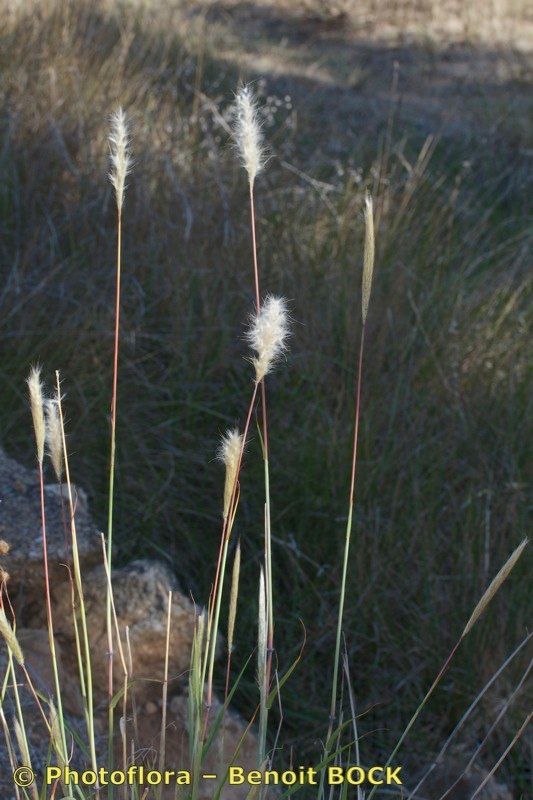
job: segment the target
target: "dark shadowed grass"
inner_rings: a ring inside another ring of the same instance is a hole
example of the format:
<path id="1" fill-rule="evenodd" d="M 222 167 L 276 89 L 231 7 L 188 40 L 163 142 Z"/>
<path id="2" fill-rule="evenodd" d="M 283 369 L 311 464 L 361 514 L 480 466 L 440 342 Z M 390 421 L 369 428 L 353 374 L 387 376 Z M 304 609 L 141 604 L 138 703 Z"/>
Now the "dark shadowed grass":
<path id="1" fill-rule="evenodd" d="M 345 631 L 359 710 L 364 746 L 377 762 L 386 755 L 458 635 L 488 579 L 526 532 L 527 384 L 527 163 L 501 141 L 475 147 L 448 138 L 425 149 L 426 132 L 399 121 L 386 142 L 386 118 L 354 141 L 355 167 L 337 171 L 338 155 L 320 149 L 320 97 L 302 113 L 305 122 L 291 132 L 279 121 L 266 128 L 275 156 L 265 178 L 257 182 L 258 234 L 264 288 L 289 297 L 295 322 L 288 367 L 272 378 L 271 431 L 272 526 L 279 665 L 290 665 L 299 651 L 304 621 L 309 644 L 296 678 L 284 687 L 286 742 L 295 741 L 303 757 L 322 733 L 329 696 L 345 518 L 334 516 L 345 507 L 358 321 L 363 189 L 372 187 L 380 219 L 372 315 L 369 322 L 358 483 Z M 0 246 L 3 280 L 0 295 L 0 412 L 2 441 L 11 453 L 31 459 L 22 389 L 29 364 L 39 359 L 51 377 L 56 367 L 64 375 L 73 477 L 89 491 L 99 525 L 105 520 L 113 327 L 114 249 L 112 196 L 105 188 L 107 114 L 119 100 L 132 113 L 137 165 L 129 185 L 124 222 L 124 274 L 115 515 L 118 561 L 141 555 L 167 559 L 194 597 L 207 599 L 219 533 L 223 474 L 214 460 L 219 434 L 242 418 L 250 377 L 242 334 L 252 304 L 246 189 L 227 144 L 227 112 L 238 71 L 203 49 L 202 41 L 153 34 L 144 22 L 92 2 L 71 18 L 62 10 L 4 32 L 1 101 L 5 109 L 0 142 Z M 523 564 L 471 637 L 410 741 L 412 759 L 436 749 L 471 699 L 521 637 L 529 614 Z M 255 597 L 261 546 L 262 469 L 256 430 L 248 452 L 235 531 L 242 542 L 241 597 Z M 254 648 L 254 604 L 241 604 L 236 657 Z M 525 786 L 525 755 L 518 744 L 503 772 Z M 500 753 L 521 720 L 510 713 L 493 745 Z M 489 704 L 467 732 L 473 742 L 492 716 Z M 256 701 L 252 678 L 242 685 L 238 702 L 244 709 Z M 277 81 L 271 76 L 268 91 L 276 96 Z"/>

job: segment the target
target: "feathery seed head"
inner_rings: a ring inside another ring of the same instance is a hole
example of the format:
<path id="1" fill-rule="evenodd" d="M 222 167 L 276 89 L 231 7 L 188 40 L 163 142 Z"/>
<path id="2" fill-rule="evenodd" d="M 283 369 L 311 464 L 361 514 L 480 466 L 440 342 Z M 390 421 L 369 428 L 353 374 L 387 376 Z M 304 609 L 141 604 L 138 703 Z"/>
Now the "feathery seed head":
<path id="1" fill-rule="evenodd" d="M 265 156 L 261 126 L 257 106 L 257 102 L 250 85 L 240 87 L 236 95 L 236 106 L 234 128 L 234 136 L 242 163 L 248 174 L 249 184 L 253 186 L 256 176 L 264 166 Z"/>
<path id="2" fill-rule="evenodd" d="M 30 401 L 30 405 L 33 422 L 37 451 L 38 464 L 42 465 L 44 456 L 45 434 L 45 425 L 43 396 L 41 378 L 40 380 L 41 371 L 40 367 L 35 366 L 31 368 L 27 383 L 29 389 Z"/>
<path id="3" fill-rule="evenodd" d="M 371 196 L 367 194 L 365 198 L 365 209 L 364 213 L 365 219 L 365 235 L 364 260 L 362 282 L 362 321 L 364 326 L 366 321 L 371 291 L 375 252 L 374 220 L 373 217 L 373 204 Z"/>
<path id="4" fill-rule="evenodd" d="M 109 174 L 110 181 L 115 189 L 117 207 L 120 212 L 122 208 L 125 188 L 125 180 L 131 169 L 131 156 L 129 146 L 129 137 L 128 126 L 126 118 L 122 108 L 120 108 L 111 116 L 111 131 L 109 135 L 111 170 Z"/>
<path id="5" fill-rule="evenodd" d="M 256 381 L 260 382 L 271 370 L 275 363 L 286 349 L 286 340 L 289 333 L 289 318 L 285 299 L 273 296 L 267 296 L 259 312 L 252 316 L 250 328 L 247 333 L 247 338 L 250 345 L 257 354 L 252 360 L 256 373 Z"/>
<path id="6" fill-rule="evenodd" d="M 46 437 L 48 448 L 48 453 L 50 457 L 57 480 L 60 482 L 63 470 L 63 452 L 61 423 L 57 398 L 52 399 L 47 399 L 45 403 L 46 421 Z"/>
<path id="7" fill-rule="evenodd" d="M 230 512 L 231 499 L 233 495 L 243 444 L 243 436 L 239 433 L 238 429 L 230 429 L 223 435 L 219 451 L 219 458 L 224 463 L 226 470 L 224 493 L 224 509 L 223 514 L 225 520 Z"/>

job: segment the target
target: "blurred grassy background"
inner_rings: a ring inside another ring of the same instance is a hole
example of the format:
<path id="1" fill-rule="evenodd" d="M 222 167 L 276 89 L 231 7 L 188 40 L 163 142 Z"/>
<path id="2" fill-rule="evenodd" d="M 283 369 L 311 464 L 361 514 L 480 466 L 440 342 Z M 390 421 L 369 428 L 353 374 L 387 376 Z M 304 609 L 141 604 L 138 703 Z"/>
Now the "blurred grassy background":
<path id="1" fill-rule="evenodd" d="M 124 302 L 119 401 L 116 524 L 120 560 L 142 555 L 165 558 L 200 603 L 208 598 L 220 528 L 222 472 L 214 460 L 219 434 L 243 418 L 252 382 L 242 332 L 253 301 L 246 183 L 228 141 L 232 94 L 240 78 L 254 80 L 265 110 L 265 130 L 273 158 L 257 185 L 259 247 L 264 289 L 288 296 L 295 325 L 289 357 L 270 382 L 271 457 L 278 656 L 282 668 L 296 658 L 305 624 L 308 641 L 302 664 L 284 692 L 284 746 L 294 744 L 303 764 L 325 732 L 349 474 L 355 353 L 358 344 L 363 192 L 370 187 L 378 212 L 378 257 L 369 323 L 360 460 L 346 632 L 365 750 L 376 764 L 388 752 L 463 627 L 485 584 L 526 533 L 529 388 L 527 356 L 531 173 L 530 19 L 521 3 L 496 3 L 488 21 L 480 5 L 372 2 L 352 4 L 262 2 L 5 2 L 1 2 L 0 247 L 3 280 L 0 292 L 0 438 L 9 453 L 31 464 L 32 446 L 24 383 L 29 365 L 39 359 L 51 381 L 56 367 L 64 376 L 74 477 L 89 493 L 97 520 L 105 520 L 114 279 L 114 208 L 106 174 L 108 114 L 121 102 L 131 116 L 136 166 L 129 181 L 124 218 Z M 471 700 L 524 633 L 531 599 L 523 563 L 464 647 L 409 743 L 410 761 L 427 762 Z M 262 470 L 256 436 L 247 453 L 237 528 L 244 554 L 238 653 L 242 657 L 254 647 L 256 582 L 261 554 Z M 500 679 L 462 737 L 465 750 L 484 734 L 524 667 L 524 660 Z M 519 701 L 494 733 L 485 761 L 491 765 L 523 719 Z M 527 747 L 518 745 L 501 771 L 518 792 L 527 786 Z M 252 673 L 237 697 L 242 711 L 256 701 Z"/>

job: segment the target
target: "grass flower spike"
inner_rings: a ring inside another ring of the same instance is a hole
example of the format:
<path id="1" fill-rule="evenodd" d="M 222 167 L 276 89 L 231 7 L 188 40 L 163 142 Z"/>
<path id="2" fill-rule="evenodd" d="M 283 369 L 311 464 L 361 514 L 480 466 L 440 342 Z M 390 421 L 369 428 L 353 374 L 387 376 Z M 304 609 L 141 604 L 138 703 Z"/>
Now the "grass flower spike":
<path id="1" fill-rule="evenodd" d="M 253 315 L 251 325 L 247 333 L 248 342 L 258 355 L 252 359 L 256 373 L 256 379 L 258 383 L 270 372 L 273 366 L 286 349 L 286 340 L 289 333 L 289 319 L 285 299 L 272 296 L 267 296 L 258 314 Z"/>
<path id="2" fill-rule="evenodd" d="M 528 543 L 528 539 L 526 537 L 513 552 L 489 585 L 474 610 L 463 631 L 462 638 L 467 635 L 481 616 L 501 586 L 507 578 L 517 562 Z"/>
<path id="3" fill-rule="evenodd" d="M 364 326 L 366 321 L 371 292 L 375 252 L 374 222 L 373 215 L 373 205 L 372 198 L 368 195 L 365 196 L 365 209 L 364 213 L 365 221 L 365 234 L 364 257 L 362 284 L 362 321 Z"/>
<path id="4" fill-rule="evenodd" d="M 111 182 L 115 189 L 117 206 L 120 212 L 122 208 L 125 188 L 125 181 L 131 167 L 131 157 L 129 149 L 129 139 L 128 128 L 126 118 L 121 107 L 113 115 L 111 121 L 111 132 L 109 136 L 110 149 L 111 153 L 111 170 L 109 176 Z"/>
<path id="5" fill-rule="evenodd" d="M 219 451 L 219 458 L 224 463 L 226 470 L 226 474 L 224 492 L 224 509 L 223 514 L 225 520 L 228 516 L 238 470 L 239 466 L 240 456 L 243 445 L 243 438 L 237 429 L 229 429 L 223 437 Z"/>
<path id="6" fill-rule="evenodd" d="M 44 456 L 45 438 L 45 432 L 46 428 L 45 423 L 42 385 L 40 377 L 41 371 L 39 367 L 32 367 L 27 382 L 29 390 L 31 411 L 33 422 L 37 451 L 38 464 L 42 465 Z"/>
<path id="7" fill-rule="evenodd" d="M 258 113 L 256 100 L 250 86 L 243 86 L 238 91 L 236 97 L 236 111 L 234 129 L 234 136 L 243 165 L 247 172 L 250 185 L 253 186 L 256 176 L 264 166 L 265 156 L 262 133 Z"/>
<path id="8" fill-rule="evenodd" d="M 46 424 L 46 439 L 48 447 L 48 453 L 58 482 L 61 482 L 63 470 L 63 453 L 61 425 L 57 401 L 56 399 L 48 399 L 45 404 Z"/>

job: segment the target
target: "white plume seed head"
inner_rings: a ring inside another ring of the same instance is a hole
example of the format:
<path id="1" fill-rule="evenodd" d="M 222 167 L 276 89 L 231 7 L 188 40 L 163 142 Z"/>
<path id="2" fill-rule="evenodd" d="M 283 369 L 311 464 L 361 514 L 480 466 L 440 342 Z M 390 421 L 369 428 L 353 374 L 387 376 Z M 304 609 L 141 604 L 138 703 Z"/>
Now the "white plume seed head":
<path id="1" fill-rule="evenodd" d="M 226 473 L 224 493 L 224 508 L 223 515 L 226 520 L 230 509 L 230 506 L 238 471 L 240 457 L 243 446 L 243 437 L 236 428 L 227 431 L 222 438 L 218 454 L 219 458 L 224 464 L 226 469 Z"/>
<path id="2" fill-rule="evenodd" d="M 42 465 L 44 457 L 45 437 L 45 423 L 43 393 L 41 379 L 41 369 L 37 365 L 31 368 L 27 383 L 29 391 L 31 411 L 35 436 L 38 462 Z"/>
<path id="3" fill-rule="evenodd" d="M 256 99 L 250 86 L 240 87 L 236 95 L 236 108 L 234 128 L 234 136 L 243 165 L 247 172 L 250 185 L 253 186 L 256 176 L 264 166 L 265 156 L 261 126 L 258 112 Z"/>
<path id="4" fill-rule="evenodd" d="M 121 212 L 125 189 L 125 180 L 131 169 L 131 155 L 129 147 L 129 139 L 128 124 L 123 109 L 119 108 L 111 117 L 111 131 L 109 135 L 111 169 L 109 175 L 110 180 L 115 190 L 117 207 Z"/>
<path id="5" fill-rule="evenodd" d="M 63 471 L 63 456 L 62 433 L 61 423 L 57 398 L 45 400 L 46 426 L 46 439 L 48 447 L 48 453 L 57 479 L 60 483 Z"/>
<path id="6" fill-rule="evenodd" d="M 251 324 L 247 334 L 248 342 L 258 355 L 251 359 L 256 372 L 256 379 L 259 383 L 271 370 L 273 366 L 286 349 L 286 340 L 289 334 L 289 318 L 285 299 L 269 295 L 265 300 L 259 312 L 252 316 Z"/>

